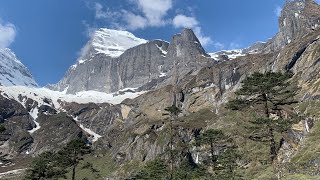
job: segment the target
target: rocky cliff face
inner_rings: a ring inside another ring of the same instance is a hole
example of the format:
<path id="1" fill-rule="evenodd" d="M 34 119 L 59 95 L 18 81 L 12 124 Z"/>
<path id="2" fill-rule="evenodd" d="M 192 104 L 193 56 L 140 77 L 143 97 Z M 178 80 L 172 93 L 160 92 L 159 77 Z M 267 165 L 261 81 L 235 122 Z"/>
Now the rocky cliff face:
<path id="1" fill-rule="evenodd" d="M 0 49 L 0 85 L 9 86 L 19 85 L 32 87 L 36 87 L 38 86 L 28 69 L 18 60 L 16 56 L 10 49 L 6 48 L 4 49 Z"/>
<path id="2" fill-rule="evenodd" d="M 269 40 L 260 47 L 259 48 L 265 52 L 278 51 L 283 47 L 288 44 L 294 40 L 312 32 L 318 28 L 320 24 L 320 8 L 318 4 L 313 0 L 287 0 L 279 18 L 279 31 L 276 36 Z"/>
<path id="3" fill-rule="evenodd" d="M 123 37 L 100 36 L 96 36 L 101 30 L 97 31 L 90 42 L 85 46 L 84 54 L 79 58 L 78 63 L 70 68 L 64 78 L 56 85 L 52 86 L 53 89 L 61 91 L 67 89 L 67 93 L 75 93 L 81 91 L 94 90 L 108 93 L 117 91 L 124 88 L 137 88 L 145 85 L 152 81 L 160 80 L 160 82 L 173 74 L 173 71 L 181 73 L 179 77 L 192 71 L 196 71 L 201 67 L 210 62 L 210 58 L 202 47 L 198 39 L 191 29 L 185 29 L 182 33 L 174 36 L 171 43 L 159 40 L 156 40 L 147 42 L 135 37 L 131 34 L 128 37 L 128 32 L 122 32 L 127 38 L 135 40 L 128 46 L 121 46 Z M 117 44 L 122 47 L 114 50 L 111 42 Z M 118 31 L 108 30 L 113 32 L 114 36 L 120 33 Z M 106 41 L 111 43 L 101 43 Z M 117 43 L 119 40 L 121 43 Z"/>

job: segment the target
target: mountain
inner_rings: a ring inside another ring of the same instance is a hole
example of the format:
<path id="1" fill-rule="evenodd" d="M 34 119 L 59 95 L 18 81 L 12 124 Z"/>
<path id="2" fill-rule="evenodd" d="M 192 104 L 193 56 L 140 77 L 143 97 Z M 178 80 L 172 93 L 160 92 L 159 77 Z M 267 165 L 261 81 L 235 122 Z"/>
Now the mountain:
<path id="1" fill-rule="evenodd" d="M 256 44 L 255 49 L 249 48 L 251 50 L 268 52 L 275 51 L 279 51 L 281 48 L 290 43 L 294 40 L 302 36 L 310 33 L 314 31 L 319 27 L 320 23 L 320 14 L 319 5 L 313 0 L 287 0 L 282 10 L 280 15 L 278 25 L 279 23 L 279 32 L 275 36 L 264 43 L 260 43 Z"/>
<path id="2" fill-rule="evenodd" d="M 14 53 L 10 49 L 6 48 L 4 49 L 0 49 L 0 85 L 7 86 L 12 86 L 19 85 L 32 87 L 36 87 L 38 86 L 28 69 L 19 61 Z"/>
<path id="3" fill-rule="evenodd" d="M 150 88 L 155 86 L 163 81 L 169 82 L 172 74 L 176 63 L 177 69 L 182 75 L 198 69 L 211 61 L 192 30 L 186 29 L 181 33 L 174 36 L 171 43 L 160 40 L 147 41 L 137 38 L 128 32 L 105 29 L 100 29 L 94 33 L 92 38 L 84 48 L 83 54 L 75 65 L 71 66 L 66 74 L 60 82 L 50 88 L 61 92 L 67 89 L 67 93 L 74 93 L 82 91 L 92 90 L 110 93 L 126 88 L 138 88 L 144 86 Z M 116 49 L 114 44 L 120 45 Z M 200 59 L 195 62 L 194 59 Z M 126 46 L 121 45 L 126 43 Z"/>
<path id="4" fill-rule="evenodd" d="M 64 77 L 55 85 L 50 85 L 49 87 L 55 90 L 62 91 L 67 90 L 68 93 L 75 93 L 80 91 L 95 90 L 103 92 L 113 92 L 118 90 L 119 88 L 114 85 L 107 85 L 114 80 L 118 80 L 117 73 L 111 72 L 111 68 L 114 68 L 117 64 L 116 59 L 123 54 L 126 50 L 138 45 L 141 44 L 147 43 L 146 40 L 135 37 L 132 33 L 125 31 L 121 31 L 108 29 L 104 28 L 100 28 L 93 33 L 90 40 L 83 48 L 80 56 L 77 61 L 77 63 L 71 66 Z"/>
<path id="5" fill-rule="evenodd" d="M 174 35 L 170 42 L 159 40 L 147 41 L 127 49 L 118 56 L 111 57 L 102 51 L 86 50 L 75 66 L 71 67 L 65 77 L 56 86 L 61 92 L 46 89 L 19 87 L 0 87 L 0 120 L 6 129 L 0 136 L 0 151 L 3 152 L 0 162 L 10 161 L 12 166 L 4 165 L 8 169 L 15 167 L 20 169 L 19 158 L 26 159 L 48 150 L 56 151 L 74 137 L 82 137 L 92 144 L 97 153 L 91 156 L 85 157 L 85 161 L 91 162 L 104 178 L 115 179 L 122 179 L 148 162 L 160 157 L 166 159 L 170 141 L 174 142 L 173 148 L 190 163 L 199 166 L 206 165 L 208 157 L 207 147 L 195 145 L 196 140 L 206 129 L 219 129 L 232 138 L 241 156 L 237 164 L 239 173 L 246 179 L 269 179 L 274 176 L 271 164 L 266 163 L 269 156 L 267 146 L 256 142 L 248 137 L 252 118 L 256 117 L 258 112 L 249 109 L 244 112 L 227 110 L 225 106 L 229 99 L 234 97 L 234 93 L 241 85 L 241 81 L 254 72 L 281 71 L 290 71 L 294 74 L 290 83 L 296 83 L 300 88 L 297 95 L 298 103 L 281 109 L 280 113 L 297 121 L 290 130 L 277 134 L 283 138 L 277 140 L 277 149 L 278 155 L 275 161 L 285 179 L 318 179 L 320 174 L 319 168 L 320 164 L 318 140 L 320 136 L 319 108 L 320 90 L 319 82 L 320 76 L 320 29 L 318 25 L 320 14 L 320 6 L 310 0 L 287 0 L 279 19 L 279 32 L 272 38 L 264 42 L 258 42 L 245 49 L 207 53 L 191 29 L 184 29 L 181 33 Z M 167 107 L 171 106 L 173 101 L 182 111 L 174 122 L 165 117 Z M 87 177 L 91 174 L 80 167 L 77 175 L 79 179 Z M 107 172 L 105 164 L 110 165 Z M 171 138 L 172 130 L 176 134 Z M 103 92 L 90 91 L 86 90 L 98 90 Z M 111 37 L 104 37 L 105 41 Z M 109 45 L 102 48 L 109 49 Z M 300 14 L 296 18 L 295 13 Z M 93 174 L 92 179 L 97 178 Z"/>

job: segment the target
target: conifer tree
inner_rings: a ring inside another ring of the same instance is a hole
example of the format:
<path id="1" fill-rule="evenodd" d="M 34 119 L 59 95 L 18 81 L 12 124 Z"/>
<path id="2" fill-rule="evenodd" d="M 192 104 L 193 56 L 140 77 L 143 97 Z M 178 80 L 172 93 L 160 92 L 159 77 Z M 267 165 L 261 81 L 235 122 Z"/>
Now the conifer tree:
<path id="1" fill-rule="evenodd" d="M 27 172 L 25 179 L 28 180 L 35 180 L 50 179 L 65 178 L 65 173 L 67 172 L 63 166 L 62 168 L 59 164 L 58 158 L 56 153 L 48 152 L 44 152 L 34 159 L 31 165 L 31 167 Z"/>
<path id="2" fill-rule="evenodd" d="M 235 93 L 237 97 L 236 99 L 231 101 L 227 104 L 227 108 L 234 110 L 242 110 L 243 108 L 250 107 L 255 109 L 258 114 L 260 113 L 260 116 L 253 121 L 252 122 L 255 128 L 255 132 L 249 137 L 253 140 L 264 142 L 269 142 L 270 161 L 273 162 L 277 155 L 277 149 L 275 137 L 275 131 L 280 133 L 288 130 L 295 121 L 288 119 L 284 119 L 281 112 L 283 106 L 290 105 L 297 102 L 294 98 L 297 92 L 297 88 L 289 83 L 292 83 L 289 81 L 293 74 L 290 72 L 281 73 L 283 72 L 270 72 L 262 73 L 256 72 L 242 81 L 242 87 Z"/>
<path id="3" fill-rule="evenodd" d="M 62 148 L 64 149 L 59 152 L 59 157 L 61 161 L 61 165 L 72 168 L 72 180 L 75 180 L 76 171 L 76 167 L 77 167 L 81 160 L 83 160 L 83 155 L 88 154 L 92 151 L 91 150 L 89 146 L 87 145 L 83 139 L 78 138 L 74 140 L 73 140 L 68 143 L 66 147 Z"/>
<path id="4" fill-rule="evenodd" d="M 170 125 L 170 179 L 174 178 L 173 177 L 174 165 L 174 160 L 173 143 L 173 135 L 174 137 L 173 128 L 173 123 L 178 117 L 179 113 L 181 113 L 181 111 L 177 106 L 173 105 L 172 106 L 166 107 L 165 110 L 167 113 L 162 114 L 165 116 L 169 115 Z"/>

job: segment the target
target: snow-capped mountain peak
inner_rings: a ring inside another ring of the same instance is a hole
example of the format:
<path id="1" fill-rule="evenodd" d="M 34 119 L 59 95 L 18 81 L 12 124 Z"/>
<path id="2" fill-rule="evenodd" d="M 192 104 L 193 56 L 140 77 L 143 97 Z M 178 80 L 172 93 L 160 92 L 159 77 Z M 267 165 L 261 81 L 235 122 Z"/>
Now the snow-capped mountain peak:
<path id="1" fill-rule="evenodd" d="M 14 53 L 10 49 L 6 48 L 2 49 L 0 49 L 0 85 L 7 86 L 14 86 L 18 85 L 21 86 L 36 87 L 38 86 L 28 69 L 19 61 Z"/>
<path id="2" fill-rule="evenodd" d="M 142 39 L 135 36 L 131 33 L 127 31 L 115 30 L 104 28 L 100 28 L 93 33 L 91 39 L 88 44 L 84 47 L 83 51 L 83 55 L 88 53 L 89 50 L 93 50 L 95 54 L 101 53 L 113 58 L 119 57 L 125 51 L 130 48 L 147 42 L 147 40 Z"/>

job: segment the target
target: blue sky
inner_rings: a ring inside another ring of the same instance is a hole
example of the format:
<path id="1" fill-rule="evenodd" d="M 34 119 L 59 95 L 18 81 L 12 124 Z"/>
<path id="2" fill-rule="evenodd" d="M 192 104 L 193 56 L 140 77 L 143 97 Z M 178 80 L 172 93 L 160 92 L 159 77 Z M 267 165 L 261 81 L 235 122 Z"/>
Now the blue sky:
<path id="1" fill-rule="evenodd" d="M 0 0 L 0 48 L 7 47 L 11 48 L 22 62 L 30 69 L 36 80 L 41 86 L 59 81 L 71 65 L 75 63 L 81 49 L 88 40 L 90 32 L 99 27 L 125 29 L 132 32 L 138 37 L 149 39 L 162 39 L 170 41 L 172 35 L 180 32 L 183 27 L 193 28 L 209 53 L 223 49 L 244 48 L 257 41 L 264 41 L 274 35 L 278 30 L 278 20 L 277 13 L 283 5 L 284 0 L 167 0 L 44 0 Z"/>

